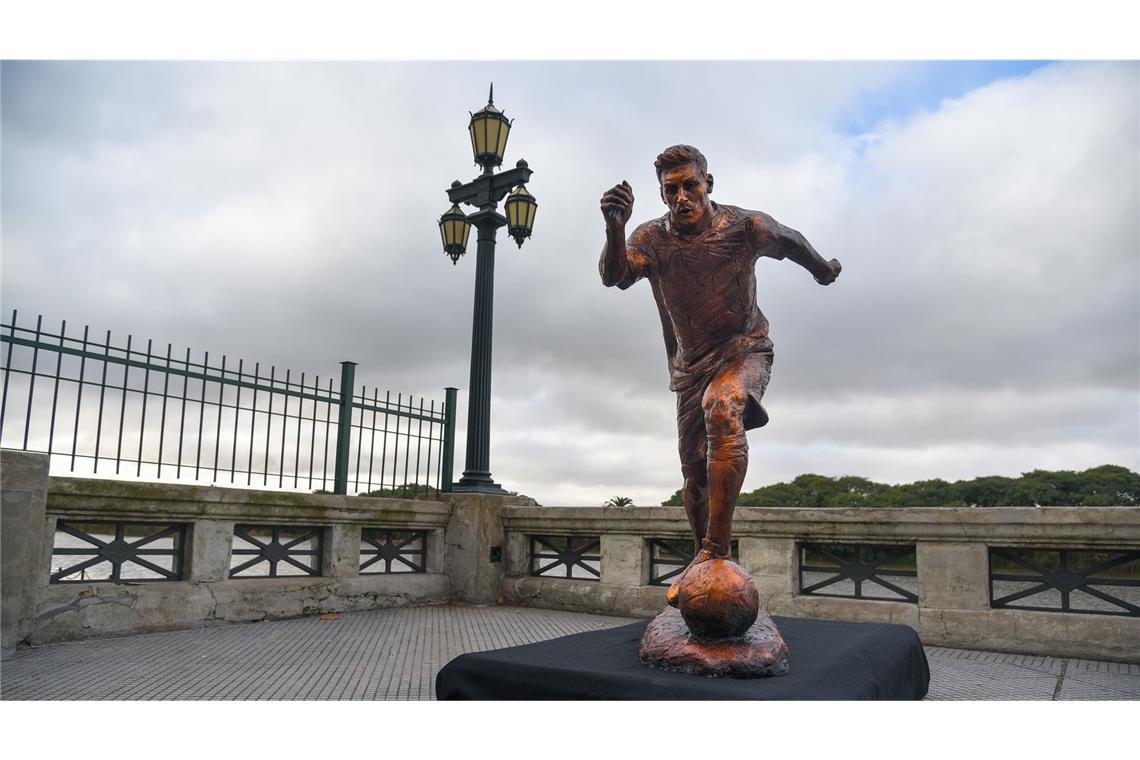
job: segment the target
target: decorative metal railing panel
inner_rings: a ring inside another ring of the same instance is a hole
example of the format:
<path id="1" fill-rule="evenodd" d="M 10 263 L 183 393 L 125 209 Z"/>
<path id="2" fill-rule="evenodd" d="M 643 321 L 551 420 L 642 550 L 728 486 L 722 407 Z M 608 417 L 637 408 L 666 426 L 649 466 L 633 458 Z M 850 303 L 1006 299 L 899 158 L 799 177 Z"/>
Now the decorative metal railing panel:
<path id="1" fill-rule="evenodd" d="M 403 573 L 426 573 L 427 539 L 427 531 L 406 531 L 363 528 L 361 533 L 359 573 L 363 575 L 372 574 Z"/>
<path id="2" fill-rule="evenodd" d="M 691 538 L 649 538 L 649 585 L 658 586 L 669 586 L 676 576 L 689 564 L 696 552 Z M 739 561 L 739 543 L 734 539 L 731 543 L 731 556 L 734 561 Z"/>
<path id="3" fill-rule="evenodd" d="M 531 536 L 531 575 L 535 576 L 598 581 L 600 577 L 601 554 L 599 536 Z"/>
<path id="4" fill-rule="evenodd" d="M 801 543 L 799 547 L 800 594 L 823 596 L 918 603 L 916 554 L 915 545 L 825 544 L 820 543 Z"/>
<path id="5" fill-rule="evenodd" d="M 187 526 L 183 524 L 157 524 L 122 522 L 81 522 L 57 520 L 53 546 L 50 584 L 110 581 L 149 582 L 182 580 L 185 541 Z"/>
<path id="6" fill-rule="evenodd" d="M 1056 612 L 1066 612 L 1140 617 L 1140 549 L 1111 550 L 990 547 L 990 607 Z"/>
<path id="7" fill-rule="evenodd" d="M 367 492 L 383 496 L 411 496 L 450 490 L 453 452 L 455 389 L 447 389 L 444 403 L 387 392 L 381 399 L 378 389 L 355 391 L 355 363 L 342 362 L 339 380 L 269 367 L 267 376 L 260 363 L 201 354 L 197 359 L 189 348 L 176 356 L 170 343 L 163 349 L 127 336 L 125 344 L 113 342 L 110 331 L 99 337 L 84 325 L 81 337 L 69 335 L 66 320 L 55 333 L 44 329 L 41 315 L 33 328 L 19 326 L 15 309 L 9 323 L 0 324 L 3 389 L 0 404 L 0 446 L 50 454 L 52 470 L 153 480 L 174 479 L 202 483 L 346 493 Z"/>
<path id="8" fill-rule="evenodd" d="M 322 572 L 323 529 L 318 527 L 251 525 L 235 525 L 229 577 L 234 578 L 261 577 L 320 576 Z"/>

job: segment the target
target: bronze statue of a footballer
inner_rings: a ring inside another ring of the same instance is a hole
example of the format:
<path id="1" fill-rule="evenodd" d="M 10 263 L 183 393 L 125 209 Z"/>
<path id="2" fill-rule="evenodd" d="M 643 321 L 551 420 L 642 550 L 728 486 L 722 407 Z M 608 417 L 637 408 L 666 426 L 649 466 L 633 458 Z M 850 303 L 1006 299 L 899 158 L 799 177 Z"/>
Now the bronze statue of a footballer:
<path id="1" fill-rule="evenodd" d="M 767 321 L 756 302 L 755 264 L 760 256 L 792 260 L 807 269 L 822 286 L 834 282 L 842 269 L 837 259 L 824 260 L 799 232 L 784 226 L 765 213 L 714 203 L 710 198 L 714 182 L 702 153 L 690 145 L 675 145 L 662 152 L 654 162 L 662 196 L 669 213 L 638 226 L 626 239 L 626 228 L 635 203 L 631 186 L 625 181 L 604 193 L 600 203 L 606 226 L 606 239 L 599 265 L 603 285 L 626 289 L 643 277 L 649 280 L 659 312 L 669 364 L 672 390 L 677 394 L 678 443 L 683 477 L 683 503 L 694 536 L 696 555 L 666 593 L 669 605 L 678 606 L 678 594 L 687 574 L 706 561 L 729 559 L 732 517 L 748 464 L 746 431 L 765 425 L 769 418 L 761 403 L 770 375 L 773 353 Z"/>

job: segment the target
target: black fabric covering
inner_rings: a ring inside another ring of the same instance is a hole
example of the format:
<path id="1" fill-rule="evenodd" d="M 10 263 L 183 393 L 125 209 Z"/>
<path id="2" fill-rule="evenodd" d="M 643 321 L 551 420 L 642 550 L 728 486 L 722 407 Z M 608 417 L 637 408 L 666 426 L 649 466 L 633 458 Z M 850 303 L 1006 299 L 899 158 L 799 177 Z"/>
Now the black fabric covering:
<path id="1" fill-rule="evenodd" d="M 917 633 L 908 626 L 774 617 L 790 649 L 790 673 L 784 676 L 754 679 L 714 678 L 657 670 L 641 663 L 638 657 L 639 641 L 648 621 L 605 630 L 576 634 L 544 642 L 459 656 L 444 666 L 436 676 L 436 693 L 439 700 L 473 699 L 490 700 L 701 700 L 915 700 L 927 695 L 930 668 Z"/>

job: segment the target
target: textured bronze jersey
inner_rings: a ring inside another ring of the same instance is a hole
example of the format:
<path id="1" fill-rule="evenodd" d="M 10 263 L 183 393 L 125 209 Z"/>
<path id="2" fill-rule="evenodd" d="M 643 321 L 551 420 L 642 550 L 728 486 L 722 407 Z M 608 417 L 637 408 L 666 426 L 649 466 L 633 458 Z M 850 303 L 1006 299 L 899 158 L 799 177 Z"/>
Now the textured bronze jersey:
<path id="1" fill-rule="evenodd" d="M 616 286 L 625 289 L 644 276 L 649 279 L 660 316 L 669 360 L 672 390 L 684 389 L 735 358 L 750 352 L 771 351 L 772 344 L 768 337 L 768 323 L 756 302 L 755 263 L 761 255 L 784 258 L 776 233 L 785 229 L 765 214 L 732 206 L 713 204 L 713 223 L 699 234 L 687 235 L 669 225 L 668 214 L 639 226 L 626 243 L 629 272 Z"/>

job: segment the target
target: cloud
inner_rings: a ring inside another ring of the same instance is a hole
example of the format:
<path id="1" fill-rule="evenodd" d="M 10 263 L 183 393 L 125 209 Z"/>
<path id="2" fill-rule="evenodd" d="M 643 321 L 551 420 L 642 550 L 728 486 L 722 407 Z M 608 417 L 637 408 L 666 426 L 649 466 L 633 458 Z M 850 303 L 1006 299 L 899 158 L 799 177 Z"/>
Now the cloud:
<path id="1" fill-rule="evenodd" d="M 1137 64 L 1055 64 L 907 110 L 889 97 L 923 83 L 935 64 L 589 63 L 271 64 L 7 63 L 3 64 L 3 306 L 108 329 L 326 376 L 351 358 L 363 383 L 433 397 L 467 382 L 475 256 L 453 266 L 441 252 L 435 220 L 446 208 L 446 185 L 474 177 L 465 126 L 493 78 L 499 105 L 515 120 L 506 163 L 528 159 L 539 208 L 534 237 L 520 250 L 502 234 L 496 258 L 492 472 L 500 482 L 550 503 L 597 503 L 618 493 L 655 504 L 678 487 L 674 422 L 657 314 L 645 283 L 625 292 L 601 287 L 596 266 L 604 235 L 596 203 L 604 188 L 628 178 L 636 193 L 634 223 L 663 214 L 651 165 L 656 152 L 674 142 L 692 142 L 707 154 L 722 202 L 766 210 L 845 264 L 841 279 L 824 289 L 792 263 L 762 260 L 757 271 L 760 304 L 771 321 L 777 357 L 766 403 L 774 422 L 753 434 L 748 489 L 809 470 L 892 480 L 1015 472 L 1060 463 L 1076 468 L 1110 462 L 1138 468 L 1140 360 Z M 890 111 L 877 119 L 867 104 L 889 100 Z"/>

